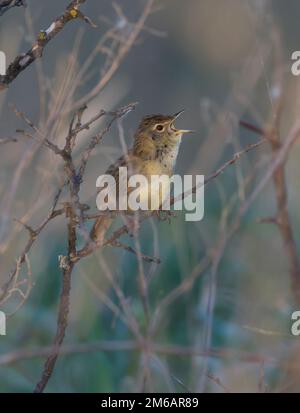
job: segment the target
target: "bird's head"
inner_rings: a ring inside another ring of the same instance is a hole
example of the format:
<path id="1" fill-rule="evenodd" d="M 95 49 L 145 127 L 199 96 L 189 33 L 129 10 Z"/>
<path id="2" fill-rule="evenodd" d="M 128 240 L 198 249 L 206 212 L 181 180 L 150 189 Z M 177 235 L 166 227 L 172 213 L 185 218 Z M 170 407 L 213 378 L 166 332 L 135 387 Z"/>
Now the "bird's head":
<path id="1" fill-rule="evenodd" d="M 183 134 L 194 132 L 191 130 L 177 129 L 174 125 L 175 120 L 183 113 L 183 110 L 173 115 L 169 116 L 157 114 L 159 115 L 150 115 L 143 118 L 139 125 L 136 135 L 136 137 L 146 137 L 150 139 L 159 145 L 166 144 L 174 142 L 179 141 Z"/>

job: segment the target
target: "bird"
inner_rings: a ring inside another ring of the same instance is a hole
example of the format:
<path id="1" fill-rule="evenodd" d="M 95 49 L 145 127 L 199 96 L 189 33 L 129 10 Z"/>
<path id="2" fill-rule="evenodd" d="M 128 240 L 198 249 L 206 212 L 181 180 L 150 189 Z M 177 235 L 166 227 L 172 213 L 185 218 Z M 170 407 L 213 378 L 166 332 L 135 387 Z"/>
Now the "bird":
<path id="1" fill-rule="evenodd" d="M 181 110 L 173 115 L 167 115 L 155 114 L 146 116 L 141 120 L 135 133 L 133 147 L 127 153 L 122 156 L 108 168 L 105 174 L 114 177 L 116 184 L 116 188 L 118 188 L 120 167 L 126 168 L 128 179 L 134 174 L 143 175 L 151 185 L 151 176 L 156 175 L 166 175 L 170 177 L 173 175 L 183 134 L 184 135 L 196 131 L 183 129 L 177 129 L 174 124 L 175 120 L 185 111 Z M 102 215 L 96 219 L 90 232 L 89 239 L 84 247 L 78 251 L 78 256 L 86 256 L 94 249 L 93 245 L 100 245 L 104 242 L 104 238 L 113 220 L 112 216 Z M 167 193 L 169 193 L 169 188 L 163 186 L 148 206 L 151 211 L 159 209 Z M 121 213 L 130 214 L 133 212 L 129 208 Z M 143 188 L 141 188 L 140 196 L 143 197 Z M 150 192 L 151 188 L 150 185 L 146 190 Z M 131 189 L 127 187 L 128 195 Z M 116 194 L 118 199 L 118 191 Z"/>

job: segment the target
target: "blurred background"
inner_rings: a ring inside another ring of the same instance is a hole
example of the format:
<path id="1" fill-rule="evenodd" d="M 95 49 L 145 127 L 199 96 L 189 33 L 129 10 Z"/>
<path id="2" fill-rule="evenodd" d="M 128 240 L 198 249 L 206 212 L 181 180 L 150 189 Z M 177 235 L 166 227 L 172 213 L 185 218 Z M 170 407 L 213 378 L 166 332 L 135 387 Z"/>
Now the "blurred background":
<path id="1" fill-rule="evenodd" d="M 138 122 L 143 116 L 154 113 L 170 114 L 186 109 L 177 124 L 185 129 L 195 129 L 198 133 L 186 137 L 181 145 L 176 172 L 182 174 L 211 174 L 241 149 L 260 140 L 260 136 L 239 126 L 241 119 L 263 128 L 269 122 L 282 86 L 284 104 L 280 120 L 281 137 L 285 138 L 297 120 L 300 102 L 300 79 L 290 73 L 292 51 L 300 50 L 299 1 L 261 0 L 157 0 L 140 33 L 105 86 L 96 89 L 122 44 L 130 36 L 146 5 L 146 0 L 124 0 L 116 5 L 107 0 L 88 0 L 80 9 L 99 26 L 94 28 L 80 20 L 69 23 L 47 46 L 42 57 L 22 73 L 0 96 L 0 137 L 17 137 L 18 142 L 0 145 L 0 285 L 5 283 L 28 238 L 28 232 L 15 218 L 36 228 L 48 214 L 57 190 L 63 179 L 62 161 L 38 143 L 15 132 L 29 128 L 16 114 L 12 105 L 25 114 L 50 139 L 62 146 L 73 111 L 86 101 L 88 106 L 83 119 L 92 118 L 100 109 L 112 110 L 132 102 L 138 102 L 137 108 L 122 120 L 126 142 L 130 146 Z M 46 390 L 50 392 L 192 391 L 225 392 L 299 391 L 300 359 L 300 339 L 291 335 L 291 314 L 297 308 L 291 288 L 287 259 L 277 227 L 259 220 L 276 214 L 276 198 L 271 181 L 235 226 L 239 209 L 264 175 L 272 157 L 271 147 L 267 143 L 248 153 L 205 187 L 205 216 L 201 222 L 193 223 L 184 221 L 184 213 L 180 213 L 168 223 L 152 219 L 142 224 L 140 232 L 141 249 L 144 253 L 161 259 L 161 264 L 143 263 L 149 286 L 151 337 L 157 348 L 149 353 L 136 349 L 131 343 L 136 339 L 123 317 L 118 295 L 109 281 L 111 276 L 123 292 L 125 299 L 142 331 L 147 329 L 138 287 L 139 266 L 135 256 L 121 249 L 107 247 L 80 262 L 73 273 L 70 318 L 65 343 L 65 353 L 60 356 Z M 36 354 L 51 345 L 55 333 L 61 278 L 57 257 L 66 253 L 66 222 L 62 216 L 50 222 L 28 254 L 33 283 L 27 298 L 16 292 L 1 307 L 7 315 L 7 336 L 0 336 L 0 392 L 31 392 L 41 375 L 45 354 Z M 64 11 L 69 1 L 27 0 L 28 8 L 15 7 L 0 17 L 0 49 L 6 53 L 8 64 L 17 55 L 29 49 L 40 30 L 46 30 L 54 19 Z M 91 157 L 81 191 L 81 199 L 95 209 L 95 179 L 123 152 L 118 129 L 115 123 Z M 298 249 L 300 240 L 299 199 L 299 143 L 290 152 L 286 167 L 289 211 Z M 76 151 L 78 157 L 91 137 L 105 126 L 107 119 L 103 118 L 81 134 Z M 280 88 L 276 82 L 276 73 L 280 69 L 283 79 Z M 19 274 L 27 280 L 29 270 L 25 264 Z M 134 241 L 125 235 L 121 240 L 132 246 Z M 13 355 L 21 351 L 27 354 L 14 359 Z M 123 224 L 116 220 L 113 229 Z"/>

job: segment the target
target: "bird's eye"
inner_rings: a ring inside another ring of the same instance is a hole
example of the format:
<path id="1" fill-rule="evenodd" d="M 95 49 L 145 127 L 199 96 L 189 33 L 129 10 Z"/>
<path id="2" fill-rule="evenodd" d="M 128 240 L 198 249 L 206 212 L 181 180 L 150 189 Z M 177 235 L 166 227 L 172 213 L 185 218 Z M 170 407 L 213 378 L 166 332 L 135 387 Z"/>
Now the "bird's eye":
<path id="1" fill-rule="evenodd" d="M 163 131 L 164 127 L 163 125 L 159 124 L 157 125 L 156 125 L 155 129 L 159 131 Z"/>

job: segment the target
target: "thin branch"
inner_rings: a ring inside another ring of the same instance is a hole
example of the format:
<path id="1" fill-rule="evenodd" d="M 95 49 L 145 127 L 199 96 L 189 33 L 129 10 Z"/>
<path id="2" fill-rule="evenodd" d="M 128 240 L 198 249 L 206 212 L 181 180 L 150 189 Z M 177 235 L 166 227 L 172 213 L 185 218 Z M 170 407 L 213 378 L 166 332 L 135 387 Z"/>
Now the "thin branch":
<path id="1" fill-rule="evenodd" d="M 26 257 L 39 235 L 48 224 L 52 220 L 58 216 L 62 215 L 65 209 L 56 209 L 57 204 L 62 192 L 62 188 L 60 188 L 54 198 L 53 204 L 47 216 L 37 228 L 33 229 L 26 224 L 22 223 L 29 232 L 29 238 L 23 250 L 17 259 L 16 264 L 9 274 L 8 279 L 5 284 L 1 286 L 0 291 L 0 304 L 3 305 L 11 295 L 11 285 L 17 277 L 18 271 L 18 267 L 26 261 Z"/>
<path id="2" fill-rule="evenodd" d="M 153 342 L 131 341 L 107 341 L 103 340 L 90 343 L 69 344 L 61 346 L 60 351 L 61 355 L 75 354 L 105 351 L 109 352 L 122 351 L 138 351 L 161 354 L 171 356 L 192 357 L 190 356 L 209 357 L 220 359 L 236 359 L 248 363 L 260 364 L 263 362 L 266 364 L 275 364 L 277 360 L 275 358 L 256 353 L 241 351 L 234 349 L 212 349 L 205 351 L 190 346 L 168 345 Z M 34 349 L 26 349 L 16 350 L 0 356 L 0 365 L 7 365 L 31 358 L 48 356 L 52 350 L 51 346 Z"/>
<path id="3" fill-rule="evenodd" d="M 72 207 L 69 207 L 66 212 L 68 219 L 68 255 L 66 260 L 63 265 L 62 288 L 59 307 L 57 323 L 57 330 L 52 349 L 45 363 L 41 379 L 36 386 L 34 392 L 39 393 L 43 392 L 53 372 L 60 349 L 60 347 L 64 339 L 68 321 L 69 307 L 71 286 L 71 276 L 75 264 L 71 261 L 70 257 L 76 252 L 76 229 L 77 223 L 76 216 Z"/>
<path id="4" fill-rule="evenodd" d="M 52 22 L 48 29 L 40 31 L 36 41 L 29 50 L 25 53 L 18 55 L 9 66 L 5 75 L 0 75 L 0 90 L 6 88 L 10 83 L 16 79 L 18 75 L 34 62 L 36 59 L 41 57 L 47 44 L 59 33 L 60 33 L 69 22 L 76 19 L 81 19 L 95 27 L 91 20 L 84 15 L 78 8 L 87 0 L 72 0 L 64 12 Z"/>
<path id="5" fill-rule="evenodd" d="M 161 263 L 161 259 L 156 257 L 152 257 L 144 254 L 140 251 L 139 252 L 135 249 L 132 247 L 121 242 L 116 240 L 117 241 L 112 242 L 111 245 L 111 246 L 119 248 L 131 253 L 137 256 L 139 255 L 145 262 L 150 263 L 160 264 Z"/>
<path id="6" fill-rule="evenodd" d="M 18 139 L 16 138 L 0 138 L 0 145 L 3 144 L 9 143 L 13 143 L 18 142 Z"/>
<path id="7" fill-rule="evenodd" d="M 99 81 L 93 89 L 87 94 L 82 98 L 77 101 L 74 105 L 76 108 L 80 107 L 84 104 L 92 99 L 99 94 L 112 78 L 118 69 L 121 63 L 127 55 L 143 29 L 146 21 L 151 13 L 152 13 L 155 0 L 148 0 L 137 22 L 133 26 L 129 35 L 125 40 L 119 47 L 115 56 L 101 77 Z M 123 39 L 123 36 L 120 37 Z"/>
<path id="8" fill-rule="evenodd" d="M 19 7 L 21 6 L 26 7 L 26 5 L 27 5 L 25 0 L 0 0 L 0 16 L 1 16 L 10 9 L 14 7 Z"/>
<path id="9" fill-rule="evenodd" d="M 231 393 L 231 392 L 223 383 L 220 378 L 216 377 L 216 376 L 209 372 L 207 374 L 207 378 L 213 382 L 221 388 L 222 388 L 225 393 Z"/>
<path id="10" fill-rule="evenodd" d="M 73 344 L 63 345 L 60 349 L 60 355 L 77 354 L 94 352 L 107 351 L 127 351 L 134 350 L 138 349 L 138 344 L 134 341 L 100 341 L 96 342 L 81 344 Z M 30 359 L 38 357 L 46 357 L 50 355 L 52 350 L 52 346 L 47 346 L 36 349 L 25 349 L 12 351 L 9 353 L 0 356 L 0 365 L 6 365 L 18 362 L 19 361 Z"/>

